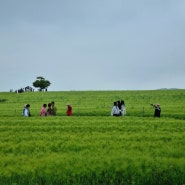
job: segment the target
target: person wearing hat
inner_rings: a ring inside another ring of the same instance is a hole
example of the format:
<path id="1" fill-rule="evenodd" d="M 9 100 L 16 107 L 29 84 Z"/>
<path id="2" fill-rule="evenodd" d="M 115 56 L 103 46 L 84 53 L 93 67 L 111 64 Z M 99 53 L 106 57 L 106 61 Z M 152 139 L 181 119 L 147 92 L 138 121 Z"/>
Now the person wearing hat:
<path id="1" fill-rule="evenodd" d="M 155 104 L 151 104 L 154 108 L 155 109 L 154 113 L 154 117 L 160 117 L 161 112 L 161 108 L 159 103 Z"/>
<path id="2" fill-rule="evenodd" d="M 68 116 L 72 116 L 72 107 L 68 102 L 67 104 L 67 108 L 66 115 Z"/>

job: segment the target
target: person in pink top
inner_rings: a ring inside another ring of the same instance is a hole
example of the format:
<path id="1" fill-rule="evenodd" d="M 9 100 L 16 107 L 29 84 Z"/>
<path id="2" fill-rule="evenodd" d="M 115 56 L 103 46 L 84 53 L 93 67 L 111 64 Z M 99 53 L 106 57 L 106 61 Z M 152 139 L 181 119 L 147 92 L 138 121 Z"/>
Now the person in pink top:
<path id="1" fill-rule="evenodd" d="M 47 109 L 46 111 L 47 104 L 43 104 L 43 105 L 40 111 L 40 116 L 47 116 Z"/>

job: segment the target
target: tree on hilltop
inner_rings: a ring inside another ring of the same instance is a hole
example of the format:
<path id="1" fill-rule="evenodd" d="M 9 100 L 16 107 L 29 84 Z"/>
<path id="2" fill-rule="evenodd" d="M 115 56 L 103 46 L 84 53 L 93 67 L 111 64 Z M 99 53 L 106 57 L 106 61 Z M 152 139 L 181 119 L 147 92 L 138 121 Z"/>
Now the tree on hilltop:
<path id="1" fill-rule="evenodd" d="M 46 80 L 45 79 L 44 77 L 40 76 L 36 78 L 38 79 L 37 80 L 33 82 L 33 86 L 36 88 L 39 88 L 39 91 L 43 91 L 44 89 L 47 90 L 47 89 L 50 85 L 51 84 L 50 81 Z"/>

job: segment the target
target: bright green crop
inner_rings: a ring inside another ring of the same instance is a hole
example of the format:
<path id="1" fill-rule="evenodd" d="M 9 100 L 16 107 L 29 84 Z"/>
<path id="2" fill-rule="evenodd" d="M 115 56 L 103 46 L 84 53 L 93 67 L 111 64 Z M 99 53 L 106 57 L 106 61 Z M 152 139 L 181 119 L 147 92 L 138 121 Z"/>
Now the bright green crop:
<path id="1" fill-rule="evenodd" d="M 86 185 L 90 184 L 95 185 L 101 184 L 102 185 L 146 185 L 150 184 L 154 185 L 158 184 L 185 185 L 185 126 L 184 122 L 185 114 L 184 108 L 185 98 L 185 90 L 171 90 L 169 91 L 110 91 L 54 92 L 37 92 L 17 94 L 11 93 L 0 93 L 0 126 L 0 185 L 64 185 L 73 184 Z M 127 115 L 122 117 L 111 117 L 110 113 L 113 102 L 121 99 L 125 100 L 127 111 Z M 54 100 L 57 108 L 57 116 L 53 117 L 40 117 L 39 112 L 43 103 L 48 103 Z M 161 103 L 162 112 L 160 118 L 153 118 L 153 109 L 149 103 Z M 31 117 L 22 117 L 21 112 L 25 103 L 31 104 Z M 73 107 L 73 116 L 69 117 L 65 115 L 67 102 L 71 103 Z"/>

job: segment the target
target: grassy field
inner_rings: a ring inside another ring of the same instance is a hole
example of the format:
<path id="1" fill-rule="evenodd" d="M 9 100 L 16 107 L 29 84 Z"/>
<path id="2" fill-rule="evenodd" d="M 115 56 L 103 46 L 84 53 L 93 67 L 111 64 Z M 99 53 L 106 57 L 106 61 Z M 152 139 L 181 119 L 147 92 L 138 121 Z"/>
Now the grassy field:
<path id="1" fill-rule="evenodd" d="M 95 185 L 102 184 L 111 185 L 141 185 L 147 184 L 156 185 L 160 184 L 177 185 L 185 185 L 185 90 L 160 90 L 155 91 L 80 91 L 58 92 L 37 92 L 17 94 L 15 93 L 0 93 L 0 185 L 66 185 L 70 184 Z M 111 117 L 110 114 L 113 101 L 125 99 L 127 111 L 127 115 L 123 117 Z M 57 108 L 57 117 L 40 117 L 39 112 L 43 103 L 48 103 L 54 100 Z M 161 118 L 153 118 L 153 109 L 149 103 L 160 103 L 162 109 Z M 30 103 L 32 117 L 26 118 L 21 116 L 21 112 L 25 103 Z M 73 107 L 73 116 L 68 118 L 65 114 L 67 101 L 71 103 Z"/>

